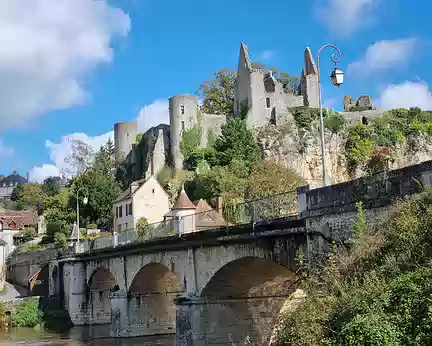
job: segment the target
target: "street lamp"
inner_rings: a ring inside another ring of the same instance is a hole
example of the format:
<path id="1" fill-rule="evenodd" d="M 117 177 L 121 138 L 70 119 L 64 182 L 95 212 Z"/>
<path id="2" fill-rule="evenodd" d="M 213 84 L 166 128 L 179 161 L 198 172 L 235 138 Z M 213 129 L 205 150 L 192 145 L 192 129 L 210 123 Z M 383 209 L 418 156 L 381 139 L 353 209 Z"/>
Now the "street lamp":
<path id="1" fill-rule="evenodd" d="M 338 57 L 336 59 L 335 55 L 332 55 L 331 59 L 333 62 L 335 67 L 330 77 L 334 86 L 340 87 L 344 81 L 344 72 L 336 67 L 342 57 L 340 50 L 336 46 L 328 44 L 321 47 L 318 53 L 318 73 L 319 95 L 320 117 L 320 126 L 321 138 L 322 154 L 323 180 L 324 186 L 329 186 L 329 180 L 326 167 L 326 157 L 325 144 L 324 125 L 323 114 L 322 97 L 321 74 L 321 65 L 320 60 L 322 51 L 327 48 L 332 48 L 338 53 Z"/>
<path id="2" fill-rule="evenodd" d="M 87 188 L 83 187 L 77 190 L 77 199 L 76 197 L 77 205 L 76 203 L 77 219 L 76 223 L 77 225 L 77 243 L 79 243 L 80 239 L 80 235 L 79 218 L 79 192 L 81 191 L 85 191 L 85 195 L 83 199 L 83 203 L 85 206 L 88 202 L 88 192 Z"/>

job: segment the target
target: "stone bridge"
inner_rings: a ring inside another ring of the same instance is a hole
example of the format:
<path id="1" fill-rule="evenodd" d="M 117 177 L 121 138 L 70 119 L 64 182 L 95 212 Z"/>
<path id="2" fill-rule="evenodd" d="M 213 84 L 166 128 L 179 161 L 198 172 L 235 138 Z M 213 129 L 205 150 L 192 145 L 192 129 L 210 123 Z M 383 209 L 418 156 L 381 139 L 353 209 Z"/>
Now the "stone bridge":
<path id="1" fill-rule="evenodd" d="M 362 201 L 367 211 L 367 221 L 371 222 L 396 200 L 417 194 L 424 187 L 432 187 L 432 160 L 421 164 L 319 189 L 300 188 L 298 192 L 300 211 L 298 216 L 263 221 L 227 229 L 210 230 L 119 246 L 111 246 L 51 261 L 48 265 L 50 285 L 48 293 L 59 297 L 74 323 L 78 325 L 108 325 L 111 335 L 120 337 L 176 333 L 176 345 L 218 345 L 243 344 L 246 337 L 259 346 L 268 343 L 280 311 L 298 285 L 296 258 L 301 250 L 305 253 L 311 265 L 315 264 L 327 250 L 332 241 L 343 242 L 350 237 L 353 227 L 353 220 L 357 214 L 356 203 Z"/>

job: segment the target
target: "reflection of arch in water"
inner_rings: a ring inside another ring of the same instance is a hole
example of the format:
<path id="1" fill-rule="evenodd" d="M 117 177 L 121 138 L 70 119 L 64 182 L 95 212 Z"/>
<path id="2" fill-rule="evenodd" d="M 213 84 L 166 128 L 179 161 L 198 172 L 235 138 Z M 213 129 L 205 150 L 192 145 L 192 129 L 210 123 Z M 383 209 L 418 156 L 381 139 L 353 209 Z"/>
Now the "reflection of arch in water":
<path id="1" fill-rule="evenodd" d="M 111 306 L 110 293 L 118 287 L 117 283 L 112 273 L 105 268 L 99 267 L 92 273 L 87 286 L 88 292 L 87 305 L 89 310 L 90 320 L 90 324 L 107 324 L 111 323 Z"/>
<path id="2" fill-rule="evenodd" d="M 295 289 L 296 277 L 294 273 L 286 268 L 269 260 L 251 257 L 247 257 L 230 262 L 217 271 L 202 291 L 201 296 L 206 302 L 206 306 L 203 310 L 205 331 L 209 345 L 216 343 L 226 337 L 225 343 L 230 344 L 229 335 L 236 344 L 242 343 L 248 336 L 254 344 L 266 344 L 270 337 L 274 323 L 284 302 Z"/>
<path id="3" fill-rule="evenodd" d="M 128 309 L 129 323 L 130 327 L 136 330 L 130 333 L 137 335 L 156 334 L 166 334 L 175 332 L 176 314 L 176 308 L 174 300 L 181 292 L 181 286 L 177 276 L 164 265 L 159 263 L 150 263 L 140 269 L 134 278 L 129 289 Z"/>

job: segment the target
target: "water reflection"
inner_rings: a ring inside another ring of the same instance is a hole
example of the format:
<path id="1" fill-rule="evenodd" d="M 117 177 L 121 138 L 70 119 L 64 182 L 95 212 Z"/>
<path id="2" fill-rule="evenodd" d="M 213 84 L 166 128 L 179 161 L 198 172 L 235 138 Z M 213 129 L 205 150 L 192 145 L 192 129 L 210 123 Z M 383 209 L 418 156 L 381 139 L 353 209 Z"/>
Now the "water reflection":
<path id="1" fill-rule="evenodd" d="M 23 328 L 7 330 L 0 330 L 0 346 L 16 346 L 24 344 L 34 346 L 82 346 L 86 345 L 97 346 L 151 346 L 155 345 L 166 346 L 174 346 L 174 335 L 131 338 L 118 339 L 109 337 L 109 331 L 106 326 L 94 326 L 92 327 L 75 327 L 69 331 L 66 335 L 40 330 Z"/>

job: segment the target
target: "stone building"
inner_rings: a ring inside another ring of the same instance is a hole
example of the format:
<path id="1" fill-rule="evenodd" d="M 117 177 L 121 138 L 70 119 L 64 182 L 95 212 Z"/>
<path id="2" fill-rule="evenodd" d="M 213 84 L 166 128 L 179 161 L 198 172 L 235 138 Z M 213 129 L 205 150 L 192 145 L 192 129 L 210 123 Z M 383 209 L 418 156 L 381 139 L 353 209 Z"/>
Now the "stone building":
<path id="1" fill-rule="evenodd" d="M 137 126 L 136 122 L 117 123 L 114 127 L 115 147 L 125 158 L 127 165 L 127 175 L 135 180 L 157 174 L 166 164 L 179 169 L 183 164 L 183 157 L 179 147 L 183 132 L 197 126 L 201 129 L 201 146 L 206 147 L 210 134 L 215 135 L 220 134 L 221 126 L 226 123 L 226 114 L 206 114 L 200 108 L 197 96 L 189 95 L 177 95 L 169 99 L 169 125 L 161 124 L 148 130 L 142 137 L 140 142 L 136 143 L 137 131 Z M 292 117 L 288 111 L 288 107 L 303 106 L 318 107 L 318 83 L 317 72 L 311 52 L 308 47 L 305 52 L 305 67 L 302 72 L 301 82 L 298 90 L 288 90 L 276 79 L 271 71 L 267 73 L 259 69 L 253 69 L 247 46 L 242 43 L 240 49 L 235 96 L 235 111 L 238 113 L 244 104 L 248 107 L 248 123 L 251 128 L 263 126 L 267 124 L 277 124 Z"/>
<path id="2" fill-rule="evenodd" d="M 28 182 L 28 178 L 29 177 L 25 178 L 20 175 L 15 171 L 10 175 L 5 177 L 6 176 L 0 176 L 0 202 L 5 202 L 9 201 L 13 190 L 16 186 L 29 183 Z"/>
<path id="3" fill-rule="evenodd" d="M 130 186 L 117 197 L 113 204 L 114 221 L 113 221 L 114 231 L 119 232 L 130 229 L 134 229 L 137 223 L 141 218 L 145 218 L 150 223 L 154 223 L 162 221 L 166 213 L 168 212 L 170 207 L 168 195 L 154 176 L 150 176 L 147 180 L 134 181 Z"/>

